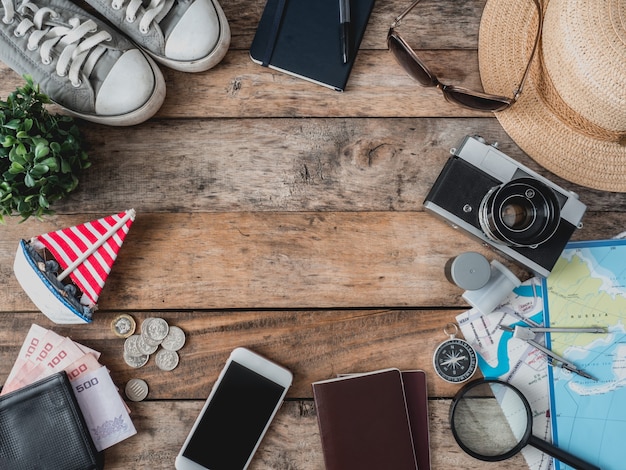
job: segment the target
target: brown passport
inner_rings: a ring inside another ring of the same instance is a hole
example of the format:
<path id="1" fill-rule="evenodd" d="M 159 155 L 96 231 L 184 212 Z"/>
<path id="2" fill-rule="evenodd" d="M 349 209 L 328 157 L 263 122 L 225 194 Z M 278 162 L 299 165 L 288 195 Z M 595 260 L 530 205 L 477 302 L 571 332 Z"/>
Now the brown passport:
<path id="1" fill-rule="evenodd" d="M 406 399 L 408 414 L 412 432 L 415 452 L 419 470 L 430 470 L 431 466 L 430 451 L 429 423 L 428 408 L 428 396 L 426 378 L 425 372 L 421 370 L 412 370 L 410 371 L 402 371 L 402 376 Z"/>
<path id="2" fill-rule="evenodd" d="M 400 470 L 418 470 L 414 440 L 407 404 L 402 373 L 397 369 L 386 369 L 363 374 L 355 374 L 318 382 L 312 384 L 326 470 L 344 470 L 348 469 L 371 470 L 389 469 Z M 416 422 L 423 423 L 423 418 L 413 412 Z M 411 380 L 420 378 L 414 376 Z"/>

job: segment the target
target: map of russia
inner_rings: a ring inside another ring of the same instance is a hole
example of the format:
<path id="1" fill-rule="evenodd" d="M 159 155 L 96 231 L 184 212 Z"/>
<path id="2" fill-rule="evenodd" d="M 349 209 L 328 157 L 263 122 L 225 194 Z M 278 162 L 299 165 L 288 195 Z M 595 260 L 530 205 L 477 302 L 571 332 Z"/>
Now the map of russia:
<path id="1" fill-rule="evenodd" d="M 574 333 L 550 333 L 546 341 L 549 347 L 598 379 L 597 381 L 586 379 L 557 367 L 549 369 L 554 443 L 605 470 L 620 470 L 624 468 L 621 437 L 626 432 L 626 370 L 626 240 L 603 240 L 605 241 L 572 242 L 567 246 L 548 279 L 544 280 L 545 298 L 544 314 L 550 327 L 567 327 L 571 328 L 599 326 L 608 327 L 608 334 Z M 559 463 L 556 470 L 569 468 Z"/>

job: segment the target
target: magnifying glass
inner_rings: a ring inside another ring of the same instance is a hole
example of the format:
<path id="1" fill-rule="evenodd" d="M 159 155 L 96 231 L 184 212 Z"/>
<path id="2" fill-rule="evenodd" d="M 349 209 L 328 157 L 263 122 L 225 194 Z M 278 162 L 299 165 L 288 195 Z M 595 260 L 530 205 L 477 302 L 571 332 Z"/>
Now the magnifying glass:
<path id="1" fill-rule="evenodd" d="M 557 459 L 561 462 L 579 470 L 600 470 L 600 469 L 543 440 L 532 435 L 532 413 L 529 403 L 519 390 L 510 384 L 494 379 L 479 379 L 466 384 L 457 394 L 453 400 L 450 412 L 450 423 L 453 434 L 460 447 L 472 457 L 486 461 L 500 461 L 511 457 L 519 452 L 525 445 L 530 445 Z"/>

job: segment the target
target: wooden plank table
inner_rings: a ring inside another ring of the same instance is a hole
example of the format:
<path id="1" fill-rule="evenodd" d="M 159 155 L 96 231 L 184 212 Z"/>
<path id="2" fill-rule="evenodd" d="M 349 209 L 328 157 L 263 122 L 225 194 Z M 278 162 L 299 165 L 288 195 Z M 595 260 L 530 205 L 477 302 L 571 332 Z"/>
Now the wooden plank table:
<path id="1" fill-rule="evenodd" d="M 169 469 L 231 349 L 246 346 L 292 369 L 296 381 L 253 461 L 252 468 L 313 470 L 324 468 L 310 382 L 343 373 L 393 367 L 425 370 L 428 375 L 432 469 L 498 469 L 501 463 L 486 464 L 464 454 L 453 440 L 447 420 L 450 399 L 458 388 L 437 378 L 432 367 L 432 352 L 445 337 L 443 327 L 466 308 L 459 289 L 446 281 L 442 268 L 448 259 L 470 249 L 496 258 L 495 254 L 424 212 L 421 204 L 453 147 L 468 133 L 499 142 L 501 150 L 565 188 L 576 191 L 588 206 L 583 227 L 573 239 L 609 238 L 626 228 L 626 196 L 590 190 L 568 183 L 540 168 L 511 141 L 494 117 L 449 105 L 438 90 L 421 88 L 405 74 L 386 50 L 386 33 L 393 19 L 409 1 L 378 0 L 345 93 L 338 93 L 252 64 L 247 53 L 264 5 L 262 0 L 223 0 L 223 6 L 232 28 L 232 47 L 221 64 L 205 73 L 187 74 L 164 69 L 168 93 L 164 106 L 152 120 L 133 128 L 113 128 L 81 122 L 93 166 L 82 176 L 78 191 L 54 206 L 58 215 L 20 224 L 14 219 L 0 229 L 0 382 L 4 381 L 32 322 L 99 350 L 120 389 L 133 377 L 144 378 L 151 388 L 147 401 L 129 404 L 138 434 L 106 451 L 106 469 Z M 101 297 L 94 323 L 83 326 L 57 326 L 38 312 L 20 288 L 11 270 L 18 240 L 131 208 L 137 209 L 137 217 Z M 477 33 L 484 0 L 424 0 L 404 22 L 401 32 L 444 81 L 478 89 Z M 130 369 L 122 359 L 123 342 L 108 328 L 113 317 L 124 311 L 138 320 L 157 315 L 186 330 L 188 337 L 178 368 L 170 372 L 159 371 L 152 360 L 143 369 Z M 0 97 L 21 84 L 21 77 L 0 64 Z M 520 455 L 507 463 L 507 468 L 526 468 Z"/>

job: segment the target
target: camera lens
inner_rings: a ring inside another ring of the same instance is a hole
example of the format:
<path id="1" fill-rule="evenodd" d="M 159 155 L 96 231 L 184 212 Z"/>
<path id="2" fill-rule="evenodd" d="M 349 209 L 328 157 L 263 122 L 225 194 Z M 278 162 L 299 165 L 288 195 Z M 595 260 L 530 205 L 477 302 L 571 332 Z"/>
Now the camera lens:
<path id="1" fill-rule="evenodd" d="M 520 247 L 532 247 L 545 242 L 555 233 L 560 221 L 560 211 L 557 197 L 553 190 L 540 181 L 530 178 L 520 178 L 493 188 L 483 198 L 479 211 L 479 221 L 482 229 L 489 238 L 497 242 Z"/>
<path id="2" fill-rule="evenodd" d="M 505 226 L 512 230 L 525 230 L 532 224 L 535 214 L 534 208 L 527 199 L 517 196 L 512 196 L 501 209 L 501 220 Z"/>

